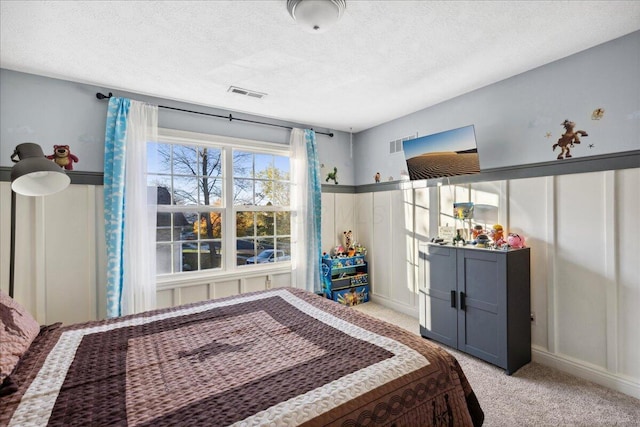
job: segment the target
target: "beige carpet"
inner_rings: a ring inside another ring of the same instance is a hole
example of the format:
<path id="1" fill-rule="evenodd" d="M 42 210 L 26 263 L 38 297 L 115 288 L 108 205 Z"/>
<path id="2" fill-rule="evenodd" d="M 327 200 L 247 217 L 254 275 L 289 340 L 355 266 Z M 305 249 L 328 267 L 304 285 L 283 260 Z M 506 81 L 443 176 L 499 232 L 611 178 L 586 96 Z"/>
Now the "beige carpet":
<path id="1" fill-rule="evenodd" d="M 533 362 L 521 368 L 512 376 L 506 375 L 502 369 L 452 349 L 444 347 L 457 358 L 477 395 L 485 414 L 485 426 L 640 426 L 640 400 L 546 366 Z M 419 335 L 419 324 L 417 319 L 389 309 L 372 301 L 353 308 L 404 328 Z"/>

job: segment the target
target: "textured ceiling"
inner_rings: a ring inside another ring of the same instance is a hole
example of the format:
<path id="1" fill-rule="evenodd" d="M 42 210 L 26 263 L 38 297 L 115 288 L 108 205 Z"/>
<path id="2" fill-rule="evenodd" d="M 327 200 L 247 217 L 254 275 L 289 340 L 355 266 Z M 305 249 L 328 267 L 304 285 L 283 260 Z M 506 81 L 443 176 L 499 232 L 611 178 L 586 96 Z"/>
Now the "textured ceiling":
<path id="1" fill-rule="evenodd" d="M 341 21 L 325 34 L 304 33 L 287 14 L 286 1 L 106 1 L 0 1 L 0 67 L 198 104 L 261 115 L 329 129 L 357 132 L 542 65 L 640 29 L 640 1 L 381 1 L 347 0 L 347 8 Z M 231 85 L 269 94 L 262 99 L 236 95 L 227 91 Z"/>

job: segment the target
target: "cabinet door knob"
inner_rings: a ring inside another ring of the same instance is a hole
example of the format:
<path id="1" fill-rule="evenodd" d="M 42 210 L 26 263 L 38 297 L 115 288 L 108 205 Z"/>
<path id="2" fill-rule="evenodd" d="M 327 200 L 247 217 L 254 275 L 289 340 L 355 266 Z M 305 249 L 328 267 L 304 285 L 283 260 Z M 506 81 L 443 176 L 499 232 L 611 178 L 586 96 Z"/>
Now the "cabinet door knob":
<path id="1" fill-rule="evenodd" d="M 466 306 L 465 297 L 466 297 L 464 292 L 460 292 L 460 309 L 464 311 L 465 309 L 466 311 Z"/>
<path id="2" fill-rule="evenodd" d="M 450 298 L 452 308 L 456 308 L 456 292 L 455 290 L 451 290 L 450 294 L 451 300 Z"/>

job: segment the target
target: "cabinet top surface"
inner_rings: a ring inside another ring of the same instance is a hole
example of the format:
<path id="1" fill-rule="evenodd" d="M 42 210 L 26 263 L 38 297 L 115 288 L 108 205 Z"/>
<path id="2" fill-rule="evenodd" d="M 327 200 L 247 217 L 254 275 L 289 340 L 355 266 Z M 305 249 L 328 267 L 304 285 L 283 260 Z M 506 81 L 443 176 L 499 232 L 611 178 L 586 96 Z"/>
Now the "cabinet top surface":
<path id="1" fill-rule="evenodd" d="M 446 244 L 441 244 L 429 242 L 425 242 L 427 246 L 448 248 L 457 249 L 472 250 L 477 251 L 497 253 L 509 253 L 521 251 L 527 251 L 531 249 L 529 247 L 519 248 L 499 249 L 491 248 L 487 248 L 477 247 L 473 245 L 469 245 L 459 246 L 448 243 Z"/>

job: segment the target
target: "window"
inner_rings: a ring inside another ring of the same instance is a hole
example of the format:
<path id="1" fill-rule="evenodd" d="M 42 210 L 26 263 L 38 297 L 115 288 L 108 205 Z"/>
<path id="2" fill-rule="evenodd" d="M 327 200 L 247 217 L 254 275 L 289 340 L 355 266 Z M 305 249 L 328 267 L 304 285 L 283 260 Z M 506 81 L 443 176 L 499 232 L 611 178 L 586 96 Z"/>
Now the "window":
<path id="1" fill-rule="evenodd" d="M 471 239 L 471 230 L 477 225 L 482 226 L 482 229 L 488 229 L 498 222 L 499 200 L 500 189 L 498 184 L 490 182 L 442 186 L 438 187 L 440 202 L 439 225 L 461 230 L 462 238 Z M 474 204 L 472 217 L 468 220 L 464 220 L 457 219 L 454 215 L 454 204 L 460 202 L 471 202 Z"/>
<path id="2" fill-rule="evenodd" d="M 233 171 L 234 205 L 237 252 L 236 261 L 238 266 L 242 265 L 284 261 L 290 259 L 291 226 L 290 203 L 290 166 L 288 157 L 270 154 L 254 153 L 241 150 L 233 150 Z"/>
<path id="3" fill-rule="evenodd" d="M 155 187 L 157 192 L 157 274 L 162 275 L 201 271 L 229 271 L 252 268 L 255 264 L 278 263 L 290 261 L 291 223 L 290 200 L 290 168 L 289 147 L 279 145 L 174 131 L 161 130 L 158 143 L 148 143 L 148 160 L 147 181 L 150 187 Z"/>

